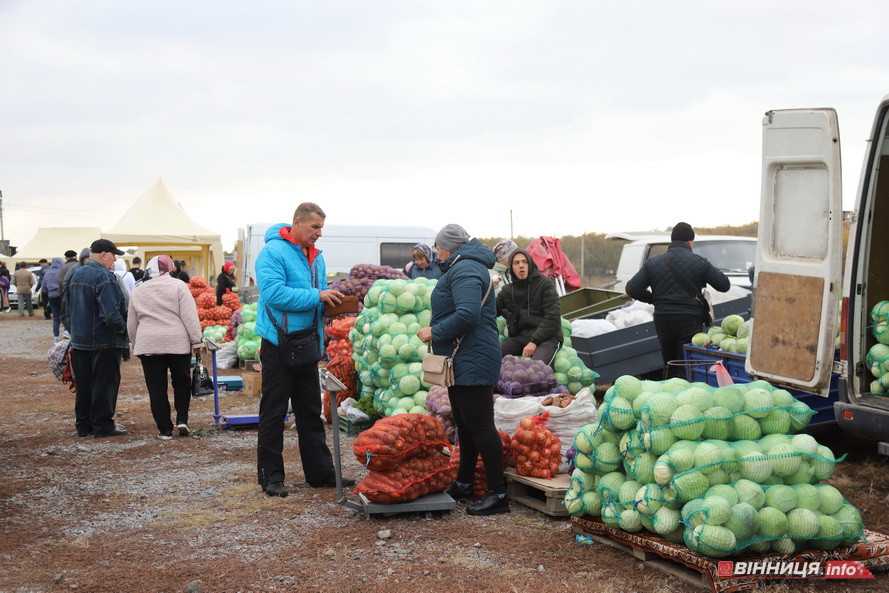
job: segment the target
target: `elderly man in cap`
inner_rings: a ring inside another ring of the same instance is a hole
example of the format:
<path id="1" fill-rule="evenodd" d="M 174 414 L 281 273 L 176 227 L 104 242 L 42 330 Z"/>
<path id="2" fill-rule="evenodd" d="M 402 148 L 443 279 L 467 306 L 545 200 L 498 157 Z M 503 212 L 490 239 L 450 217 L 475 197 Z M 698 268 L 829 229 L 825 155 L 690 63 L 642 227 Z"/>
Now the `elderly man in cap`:
<path id="1" fill-rule="evenodd" d="M 110 240 L 100 239 L 91 243 L 89 259 L 81 266 L 73 269 L 66 279 L 67 287 L 65 292 L 64 321 L 71 335 L 72 360 L 76 388 L 75 421 L 78 436 L 107 437 L 125 435 L 127 430 L 115 424 L 114 419 L 120 379 L 120 365 L 122 357 L 129 355 L 129 343 L 127 331 L 127 306 L 120 284 L 112 270 L 116 255 L 124 255 Z"/>
<path id="2" fill-rule="evenodd" d="M 695 234 L 689 223 L 679 222 L 672 229 L 670 245 L 666 253 L 648 259 L 626 285 L 627 294 L 637 300 L 654 305 L 654 322 L 668 376 L 682 377 L 684 373 L 680 366 L 670 366 L 668 362 L 682 359 L 683 346 L 709 322 L 709 307 L 701 292 L 708 284 L 720 292 L 727 292 L 731 285 L 727 277 L 707 260 L 692 251 Z"/>

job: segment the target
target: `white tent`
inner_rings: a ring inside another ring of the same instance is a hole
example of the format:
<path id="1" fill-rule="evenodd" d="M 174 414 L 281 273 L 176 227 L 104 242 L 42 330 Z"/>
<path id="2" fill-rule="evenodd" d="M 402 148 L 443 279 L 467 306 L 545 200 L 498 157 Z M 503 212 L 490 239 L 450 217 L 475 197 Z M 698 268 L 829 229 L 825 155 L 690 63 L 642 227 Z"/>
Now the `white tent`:
<path id="1" fill-rule="evenodd" d="M 184 260 L 190 273 L 203 275 L 209 280 L 215 277 L 222 265 L 224 255 L 219 234 L 213 233 L 195 222 L 175 200 L 161 179 L 156 183 L 134 203 L 116 224 L 103 233 L 103 237 L 115 242 L 119 248 L 134 247 L 147 259 L 158 254 L 169 254 L 175 259 Z"/>
<path id="2" fill-rule="evenodd" d="M 16 261 L 37 262 L 40 258 L 45 258 L 50 261 L 54 257 L 63 257 L 64 251 L 73 250 L 79 253 L 84 248 L 89 247 L 92 242 L 102 237 L 102 230 L 97 227 L 41 227 L 30 241 L 20 249 L 12 259 Z"/>

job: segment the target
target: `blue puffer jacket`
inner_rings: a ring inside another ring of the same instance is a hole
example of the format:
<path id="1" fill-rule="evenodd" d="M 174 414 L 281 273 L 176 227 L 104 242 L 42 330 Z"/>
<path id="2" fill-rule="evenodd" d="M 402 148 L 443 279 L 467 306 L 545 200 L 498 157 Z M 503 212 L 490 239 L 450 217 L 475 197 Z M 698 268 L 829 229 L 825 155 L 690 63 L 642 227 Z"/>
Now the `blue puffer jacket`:
<path id="1" fill-rule="evenodd" d="M 267 305 L 272 311 L 276 324 L 288 333 L 304 330 L 316 326 L 323 351 L 323 304 L 320 299 L 320 292 L 327 289 L 326 267 L 322 253 L 318 252 L 311 267 L 301 248 L 281 237 L 281 228 L 289 230 L 289 225 L 279 224 L 271 227 L 265 234 L 266 244 L 257 258 L 255 266 L 258 287 L 260 294 L 257 310 L 256 333 L 273 344 L 278 345 L 277 332 L 266 311 Z M 287 327 L 284 329 L 283 312 L 287 313 Z"/>
<path id="2" fill-rule="evenodd" d="M 439 280 L 431 296 L 432 315 L 431 320 L 433 353 L 441 355 L 450 355 L 455 347 L 457 338 L 462 338 L 455 360 L 455 385 L 495 385 L 499 377 L 501 360 L 500 344 L 496 322 L 496 300 L 493 289 L 482 306 L 482 299 L 491 281 L 489 271 L 496 261 L 493 252 L 477 240 L 473 239 L 456 250 L 443 266 L 446 271 Z"/>

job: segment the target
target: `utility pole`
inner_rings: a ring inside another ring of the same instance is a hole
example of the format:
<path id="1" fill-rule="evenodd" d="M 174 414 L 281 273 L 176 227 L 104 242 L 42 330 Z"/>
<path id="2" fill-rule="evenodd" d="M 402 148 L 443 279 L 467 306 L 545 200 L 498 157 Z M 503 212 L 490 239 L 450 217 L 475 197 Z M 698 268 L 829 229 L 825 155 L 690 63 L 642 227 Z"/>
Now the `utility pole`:
<path id="1" fill-rule="evenodd" d="M 581 281 L 583 283 L 585 276 L 585 233 L 582 233 L 581 237 L 580 252 Z"/>
<path id="2" fill-rule="evenodd" d="M 5 240 L 5 234 L 3 224 L 3 216 L 2 199 L 3 197 L 2 190 L 0 190 L 0 241 Z"/>
<path id="3" fill-rule="evenodd" d="M 514 210 L 510 209 L 510 240 L 514 240 L 514 235 L 513 216 L 513 211 Z"/>

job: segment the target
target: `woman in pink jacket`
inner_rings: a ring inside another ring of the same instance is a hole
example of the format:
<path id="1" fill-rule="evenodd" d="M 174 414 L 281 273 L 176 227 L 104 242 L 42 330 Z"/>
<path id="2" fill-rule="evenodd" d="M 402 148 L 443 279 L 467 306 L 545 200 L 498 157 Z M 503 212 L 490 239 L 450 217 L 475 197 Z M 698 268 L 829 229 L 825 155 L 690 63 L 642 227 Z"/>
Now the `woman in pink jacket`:
<path id="1" fill-rule="evenodd" d="M 129 303 L 128 330 L 133 352 L 141 361 L 150 399 L 151 410 L 159 432 L 158 438 L 162 440 L 172 440 L 174 426 L 170 419 L 170 409 L 167 390 L 168 372 L 172 381 L 176 414 L 176 429 L 180 437 L 189 435 L 188 417 L 191 394 L 190 378 L 191 354 L 193 348 L 201 344 L 202 337 L 196 304 L 188 289 L 188 285 L 168 274 L 176 268 L 170 256 L 162 255 L 154 258 L 148 263 L 147 274 L 151 278 L 134 289 Z"/>

